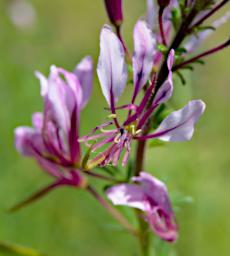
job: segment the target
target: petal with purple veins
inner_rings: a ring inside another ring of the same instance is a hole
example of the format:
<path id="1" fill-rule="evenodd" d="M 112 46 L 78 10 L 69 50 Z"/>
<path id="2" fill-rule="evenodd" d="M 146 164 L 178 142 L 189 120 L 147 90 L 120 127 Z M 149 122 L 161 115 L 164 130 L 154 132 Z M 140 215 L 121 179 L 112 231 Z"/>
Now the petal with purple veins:
<path id="1" fill-rule="evenodd" d="M 92 90 L 93 76 L 93 62 L 91 57 L 90 56 L 86 56 L 76 67 L 74 73 L 76 74 L 81 86 L 83 97 L 82 95 L 81 109 L 84 108 L 88 101 L 91 95 Z"/>
<path id="2" fill-rule="evenodd" d="M 103 94 L 108 102 L 109 106 L 114 105 L 114 101 L 115 103 L 121 95 L 125 87 L 127 79 L 127 70 L 125 62 L 125 55 L 123 47 L 121 43 L 115 34 L 111 30 L 110 26 L 106 25 L 102 28 L 100 39 L 100 53 L 99 60 L 97 68 L 97 72 L 101 86 Z"/>
<path id="3" fill-rule="evenodd" d="M 152 32 L 148 26 L 145 21 L 143 21 L 139 20 L 136 24 L 134 30 L 134 54 L 132 62 L 133 62 L 134 83 L 135 89 L 134 87 L 133 103 L 139 91 L 147 82 L 151 73 L 153 65 L 153 57 L 155 53 L 155 48 L 156 42 L 153 36 Z"/>
<path id="4" fill-rule="evenodd" d="M 160 140 L 167 141 L 186 141 L 191 139 L 193 135 L 194 131 L 194 127 L 196 123 L 205 110 L 205 104 L 203 101 L 199 100 L 195 100 L 191 101 L 183 108 L 170 114 L 169 116 L 165 118 L 154 133 L 145 136 L 137 137 L 137 139 L 142 140 L 144 140 L 152 138 L 159 138 Z"/>

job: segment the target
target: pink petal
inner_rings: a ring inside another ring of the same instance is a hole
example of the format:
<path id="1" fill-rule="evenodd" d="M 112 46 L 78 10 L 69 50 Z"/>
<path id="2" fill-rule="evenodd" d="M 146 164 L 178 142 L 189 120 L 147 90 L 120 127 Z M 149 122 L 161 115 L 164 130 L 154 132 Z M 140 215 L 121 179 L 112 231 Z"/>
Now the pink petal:
<path id="1" fill-rule="evenodd" d="M 165 118 L 157 129 L 153 134 L 150 134 L 145 136 L 137 137 L 138 140 L 144 140 L 152 138 L 159 138 L 160 140 L 167 141 L 186 141 L 191 139 L 193 135 L 194 131 L 194 127 L 196 123 L 205 110 L 205 104 L 203 101 L 199 100 L 194 100 L 192 101 L 191 101 L 183 108 L 170 114 L 169 116 Z"/>
<path id="2" fill-rule="evenodd" d="M 156 21 L 157 13 L 157 8 L 155 7 L 157 7 L 154 1 L 155 0 L 147 0 L 147 11 L 146 20 L 150 28 L 153 28 Z"/>
<path id="3" fill-rule="evenodd" d="M 163 103 L 170 99 L 172 95 L 173 91 L 173 85 L 172 72 L 170 71 L 167 79 L 157 92 L 157 93 L 154 99 L 153 104 L 154 105 L 158 105 Z"/>
<path id="4" fill-rule="evenodd" d="M 46 77 L 41 73 L 37 71 L 36 70 L 35 75 L 40 81 L 41 91 L 41 96 L 43 97 L 47 94 L 48 88 L 48 82 Z"/>
<path id="5" fill-rule="evenodd" d="M 107 24 L 102 29 L 100 37 L 100 53 L 99 60 L 97 68 L 97 72 L 101 86 L 103 94 L 111 107 L 111 103 L 112 105 L 111 99 L 113 96 L 115 103 L 119 97 L 122 93 L 125 87 L 127 79 L 127 70 L 125 62 L 125 55 L 123 47 L 120 41 Z"/>
<path id="6" fill-rule="evenodd" d="M 88 101 L 91 95 L 92 90 L 93 76 L 93 62 L 91 57 L 89 56 L 87 56 L 77 65 L 75 70 L 74 73 L 76 74 L 81 86 L 83 95 L 82 97 L 81 108 L 84 108 Z"/>
<path id="7" fill-rule="evenodd" d="M 139 20 L 136 24 L 134 30 L 134 50 L 133 63 L 134 81 L 135 89 L 133 98 L 135 99 L 139 91 L 147 82 L 153 66 L 153 57 L 155 53 L 155 50 L 156 42 L 150 29 L 146 23 L 147 22 Z"/>
<path id="8" fill-rule="evenodd" d="M 200 117 L 203 113 L 205 109 L 205 104 L 203 101 L 199 100 L 194 100 L 192 101 L 191 101 L 182 109 L 174 112 L 164 119 L 158 128 L 155 132 L 155 134 L 160 134 L 159 139 L 165 141 L 186 141 L 191 139 L 193 135 L 194 131 L 194 126 L 199 119 Z"/>
<path id="9" fill-rule="evenodd" d="M 123 205 L 139 209 L 145 211 L 146 209 L 145 195 L 142 189 L 138 185 L 130 184 L 119 184 L 121 185 L 117 185 L 113 186 L 106 190 L 106 194 L 109 199 L 111 200 L 114 205 Z"/>
<path id="10" fill-rule="evenodd" d="M 34 152 L 34 151 L 31 146 L 31 142 L 34 134 L 34 129 L 29 127 L 19 127 L 14 130 L 15 137 L 15 146 L 18 152 L 22 154 L 23 155 L 28 156 L 32 156 Z"/>
<path id="11" fill-rule="evenodd" d="M 36 131 L 37 130 L 39 132 L 41 132 L 43 125 L 43 118 L 44 120 L 43 115 L 43 113 L 39 112 L 35 112 L 32 116 L 32 123 Z"/>

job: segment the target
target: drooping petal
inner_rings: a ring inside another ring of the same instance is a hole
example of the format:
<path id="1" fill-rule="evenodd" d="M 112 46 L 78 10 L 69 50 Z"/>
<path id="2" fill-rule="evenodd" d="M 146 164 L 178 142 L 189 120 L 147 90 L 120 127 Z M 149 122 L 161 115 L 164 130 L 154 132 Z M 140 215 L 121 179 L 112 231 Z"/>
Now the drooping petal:
<path id="1" fill-rule="evenodd" d="M 205 109 L 205 104 L 203 101 L 199 100 L 195 100 L 191 101 L 183 108 L 170 114 L 169 116 L 165 118 L 154 133 L 152 134 L 140 137 L 137 139 L 144 140 L 152 138 L 159 138 L 160 140 L 167 141 L 186 141 L 191 139 L 193 135 L 194 131 L 194 126 L 199 119 L 200 117 L 203 113 Z"/>
<path id="2" fill-rule="evenodd" d="M 152 201 L 152 203 L 157 205 L 169 214 L 173 213 L 172 207 L 171 204 L 169 200 L 168 191 L 166 185 L 161 181 L 155 177 L 150 174 L 145 172 L 141 172 L 139 176 L 133 178 L 132 180 L 136 182 L 140 183 L 141 187 L 144 192 Z"/>
<path id="3" fill-rule="evenodd" d="M 164 183 L 147 173 L 141 171 L 140 176 L 131 179 L 138 184 L 121 184 L 113 186 L 106 190 L 106 194 L 111 201 L 115 205 L 123 205 L 139 209 L 145 212 L 145 220 L 149 223 L 150 227 L 158 236 L 167 241 L 171 242 L 177 240 L 177 226 L 174 214 L 169 198 L 167 189 Z"/>
<path id="4" fill-rule="evenodd" d="M 120 41 L 107 24 L 102 29 L 100 37 L 100 53 L 99 60 L 97 68 L 97 72 L 103 93 L 110 107 L 112 103 L 112 100 L 116 102 L 123 91 L 126 84 L 127 76 L 127 70 L 125 62 L 125 55 L 124 50 Z"/>
<path id="5" fill-rule="evenodd" d="M 173 242 L 177 240 L 178 234 L 178 229 L 174 216 L 170 215 L 169 215 L 162 210 L 161 208 L 157 207 L 152 211 L 152 213 L 151 214 L 147 214 L 146 220 L 147 220 L 150 226 L 150 227 L 160 238 L 169 242 Z"/>
<path id="6" fill-rule="evenodd" d="M 76 67 L 74 73 L 76 74 L 81 86 L 82 90 L 82 96 L 81 109 L 84 108 L 88 101 L 91 95 L 93 79 L 93 62 L 91 57 L 90 56 L 86 56 Z"/>
<path id="7" fill-rule="evenodd" d="M 158 236 L 167 241 L 172 242 L 176 240 L 178 235 L 176 230 L 178 230 L 175 217 L 169 197 L 167 188 L 163 182 L 149 174 L 141 171 L 140 176 L 133 178 L 133 181 L 138 182 L 145 194 L 149 201 L 149 207 L 147 204 L 145 211 L 147 212 L 146 217 L 151 229 L 155 232 Z"/>
<path id="8" fill-rule="evenodd" d="M 145 195 L 142 189 L 138 185 L 132 184 L 119 184 L 121 185 L 117 185 L 113 186 L 106 190 L 106 194 L 109 199 L 111 200 L 114 205 L 123 205 L 135 208 L 137 208 L 144 211 L 146 210 L 146 203 L 149 203 L 145 201 Z"/>
<path id="9" fill-rule="evenodd" d="M 134 30 L 134 54 L 132 62 L 133 62 L 134 83 L 135 89 L 134 87 L 133 103 L 140 89 L 146 84 L 153 67 L 153 57 L 155 53 L 155 48 L 156 42 L 153 36 L 152 32 L 148 26 L 145 21 L 143 21 L 139 20 L 136 24 Z"/>

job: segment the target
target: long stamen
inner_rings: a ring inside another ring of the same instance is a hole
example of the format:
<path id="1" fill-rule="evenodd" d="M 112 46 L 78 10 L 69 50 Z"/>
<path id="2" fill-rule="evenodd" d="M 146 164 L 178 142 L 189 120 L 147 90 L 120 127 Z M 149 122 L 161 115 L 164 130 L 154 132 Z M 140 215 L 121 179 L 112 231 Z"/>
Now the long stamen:
<path id="1" fill-rule="evenodd" d="M 213 54 L 229 46 L 230 44 L 230 40 L 229 38 L 226 42 L 220 45 L 219 45 L 216 47 L 204 52 L 204 53 L 198 55 L 190 59 L 175 66 L 174 66 L 172 70 L 175 71 L 189 64 L 194 62 L 195 61 L 199 60 L 200 58 L 205 57 L 209 55 Z"/>
<path id="2" fill-rule="evenodd" d="M 193 31 L 193 29 L 200 25 L 207 19 L 211 16 L 217 11 L 221 8 L 228 2 L 230 1 L 228 0 L 224 0 L 219 3 L 209 12 L 203 17 L 194 24 L 192 26 L 189 30 L 189 32 Z"/>

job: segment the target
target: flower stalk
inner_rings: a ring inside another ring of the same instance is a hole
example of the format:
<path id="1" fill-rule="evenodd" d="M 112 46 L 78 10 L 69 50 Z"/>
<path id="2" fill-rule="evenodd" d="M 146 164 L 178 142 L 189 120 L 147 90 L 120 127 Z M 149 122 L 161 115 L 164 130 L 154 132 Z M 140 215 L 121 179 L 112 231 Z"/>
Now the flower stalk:
<path id="1" fill-rule="evenodd" d="M 107 210 L 109 214 L 113 216 L 113 218 L 117 220 L 129 233 L 136 237 L 138 236 L 138 233 L 133 227 L 121 213 L 113 207 L 102 197 L 100 195 L 93 187 L 89 185 L 87 188 L 87 190 L 102 206 Z"/>

